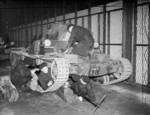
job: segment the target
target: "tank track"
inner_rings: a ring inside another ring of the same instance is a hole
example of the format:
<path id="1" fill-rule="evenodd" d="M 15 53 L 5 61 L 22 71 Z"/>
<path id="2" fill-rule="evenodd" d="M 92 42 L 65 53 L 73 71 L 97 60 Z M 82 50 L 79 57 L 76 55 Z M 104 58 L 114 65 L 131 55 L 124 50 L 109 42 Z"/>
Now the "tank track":
<path id="1" fill-rule="evenodd" d="M 125 80 L 129 78 L 132 73 L 132 66 L 128 59 L 124 58 L 119 58 L 119 59 L 123 66 L 123 71 L 118 72 L 114 73 L 113 74 L 115 78 L 116 78 L 118 79 L 110 80 L 110 75 L 107 75 L 103 76 L 103 81 L 104 79 L 103 84 L 104 85 L 108 85 L 120 82 Z"/>
<path id="2" fill-rule="evenodd" d="M 14 68 L 17 64 L 19 61 L 20 59 L 21 61 L 21 56 L 17 54 L 11 52 L 10 55 L 10 59 L 11 67 Z"/>
<path id="3" fill-rule="evenodd" d="M 66 59 L 62 58 L 48 57 L 46 59 L 41 57 L 40 58 L 32 55 L 32 56 L 26 53 L 27 52 L 19 51 L 13 51 L 11 54 L 12 59 L 11 60 L 12 66 L 15 66 L 15 63 L 23 57 L 25 56 L 26 57 L 35 58 L 33 59 L 37 58 L 39 58 L 37 59 L 41 62 L 40 63 L 44 62 L 48 63 L 52 61 L 52 66 L 51 64 L 52 70 L 55 63 L 57 66 L 58 71 L 57 76 L 58 77 L 54 77 L 52 73 L 51 73 L 53 77 L 54 82 L 47 90 L 43 90 L 39 85 L 37 86 L 36 91 L 43 93 L 47 92 L 51 92 L 55 91 L 65 84 L 68 79 L 69 75 L 69 64 Z"/>
<path id="4" fill-rule="evenodd" d="M 10 57 L 9 55 L 10 59 L 10 63 L 12 68 L 14 68 L 17 64 L 19 61 L 19 60 L 23 60 L 26 53 L 26 50 L 28 50 L 23 47 L 19 47 L 21 48 L 12 48 L 11 52 L 10 53 Z"/>
<path id="5" fill-rule="evenodd" d="M 53 74 L 54 73 L 51 73 L 53 78 L 54 82 L 47 90 L 43 90 L 39 85 L 36 90 L 37 91 L 43 93 L 56 91 L 58 89 L 66 83 L 68 79 L 69 75 L 69 65 L 67 61 L 68 60 L 66 60 L 62 58 L 53 58 L 54 61 L 53 61 L 51 66 L 53 71 L 53 67 L 55 63 L 57 66 L 58 71 L 57 76 L 58 77 L 54 77 Z"/>
<path id="6" fill-rule="evenodd" d="M 1 91 L 5 98 L 5 95 L 7 97 L 9 102 L 16 102 L 19 98 L 19 94 L 16 88 L 12 83 L 10 79 L 10 76 L 8 75 L 3 75 L 5 76 L 0 76 L 0 93 Z"/>

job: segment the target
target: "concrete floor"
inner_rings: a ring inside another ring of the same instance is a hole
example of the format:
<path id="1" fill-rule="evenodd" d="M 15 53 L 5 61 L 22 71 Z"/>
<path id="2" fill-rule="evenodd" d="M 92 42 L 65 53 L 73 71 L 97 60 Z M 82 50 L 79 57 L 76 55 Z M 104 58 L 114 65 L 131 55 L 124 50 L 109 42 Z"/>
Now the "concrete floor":
<path id="1" fill-rule="evenodd" d="M 131 85 L 124 82 L 125 83 L 121 83 L 113 85 L 105 86 L 94 84 L 93 85 L 97 100 L 100 101 L 105 94 L 107 95 L 104 101 L 96 111 L 92 114 L 92 113 L 95 109 L 95 107 L 89 103 L 87 102 L 81 102 L 67 103 L 65 102 L 59 97 L 54 93 L 50 93 L 42 94 L 35 92 L 33 92 L 27 89 L 24 89 L 20 91 L 20 97 L 18 101 L 14 103 L 10 103 L 6 100 L 4 100 L 1 95 L 0 98 L 0 115 L 145 115 L 150 115 L 150 90 L 141 86 L 142 85 Z M 2 65 L 0 62 L 1 68 L 0 66 L 0 70 L 6 70 Z M 7 65 L 7 69 L 9 69 L 9 67 L 8 66 L 6 62 L 4 65 L 6 66 Z"/>
<path id="2" fill-rule="evenodd" d="M 7 102 L 9 101 L 3 100 L 1 96 L 0 99 L 0 115 L 92 115 L 92 113 L 95 109 L 95 107 L 89 103 L 87 102 L 78 102 L 70 103 L 70 104 L 65 102 L 59 97 L 54 93 L 40 94 L 36 92 L 33 92 L 27 89 L 25 89 L 20 92 L 20 98 L 18 102 L 12 103 Z M 139 87 L 134 86 L 124 83 L 119 83 L 121 84 L 117 84 L 109 86 L 102 86 L 93 84 L 97 99 L 100 100 L 105 94 L 107 95 L 104 101 L 100 106 L 95 112 L 93 115 L 150 115 L 150 93 L 143 93 L 147 91 L 145 89 L 142 94 L 141 91 Z"/>

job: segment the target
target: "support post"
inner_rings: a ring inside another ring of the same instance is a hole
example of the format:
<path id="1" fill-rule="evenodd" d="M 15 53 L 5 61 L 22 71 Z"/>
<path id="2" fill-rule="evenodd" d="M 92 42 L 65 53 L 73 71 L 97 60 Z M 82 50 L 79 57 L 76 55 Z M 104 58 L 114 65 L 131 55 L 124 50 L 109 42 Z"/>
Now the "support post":
<path id="1" fill-rule="evenodd" d="M 106 48 L 106 44 L 105 46 L 106 42 L 105 44 L 106 40 L 106 4 L 104 4 L 103 9 L 103 13 L 104 11 L 103 16 L 103 52 L 105 52 Z"/>
<path id="2" fill-rule="evenodd" d="M 26 36 L 26 44 L 27 42 L 26 46 L 28 46 L 28 29 L 27 16 L 27 8 L 25 8 L 25 24 Z"/>
<path id="3" fill-rule="evenodd" d="M 31 42 L 33 38 L 33 15 L 31 15 Z M 33 14 L 33 11 L 31 7 L 30 11 L 31 9 L 31 14 Z"/>
<path id="4" fill-rule="evenodd" d="M 65 0 L 63 0 L 63 22 L 65 22 L 65 7 L 66 5 Z"/>
<path id="5" fill-rule="evenodd" d="M 41 35 L 43 32 L 43 7 L 41 7 Z"/>
<path id="6" fill-rule="evenodd" d="M 122 53 L 124 54 L 122 54 L 124 58 L 127 58 L 131 63 L 132 61 L 133 66 L 136 67 L 135 62 L 136 64 L 136 45 L 135 47 L 136 41 L 136 19 L 137 21 L 136 15 L 137 15 L 134 4 L 135 2 L 135 0 L 128 1 L 124 0 L 123 1 L 123 18 L 122 33 Z M 135 82 L 135 69 L 136 71 L 135 67 L 133 70 L 134 76 L 132 73 L 132 75 L 128 81 L 129 82 L 131 83 Z M 134 31 L 134 35 L 133 33 Z"/>
<path id="7" fill-rule="evenodd" d="M 100 14 L 98 14 L 98 30 L 97 28 L 98 32 L 98 44 L 100 44 Z"/>
<path id="8" fill-rule="evenodd" d="M 131 47 L 132 51 L 132 56 L 130 57 L 132 57 L 131 61 L 132 65 L 132 68 L 134 68 L 132 74 L 132 76 L 130 78 L 130 83 L 133 83 L 137 80 L 135 79 L 136 73 L 136 48 L 137 34 L 137 25 L 136 27 L 137 23 L 137 4 L 136 0 L 135 1 L 133 4 L 133 12 L 132 23 L 133 21 L 132 25 L 133 29 L 132 27 L 132 49 Z"/>
<path id="9" fill-rule="evenodd" d="M 77 8 L 78 8 L 77 4 L 77 0 L 75 0 L 75 25 L 77 25 Z"/>
<path id="10" fill-rule="evenodd" d="M 132 0 L 130 1 L 123 0 L 123 25 L 122 29 L 123 27 L 122 35 L 123 49 L 122 48 L 123 52 L 123 57 L 124 57 L 130 60 L 131 62 L 132 51 L 131 53 L 132 49 L 132 11 L 133 9 L 132 4 Z"/>
<path id="11" fill-rule="evenodd" d="M 148 86 L 150 89 L 150 2 L 149 5 L 149 15 L 148 24 L 149 22 L 148 29 L 148 45 L 149 43 L 148 50 Z"/>
<path id="12" fill-rule="evenodd" d="M 108 31 L 107 35 L 108 33 L 107 38 L 108 43 L 106 44 L 110 44 L 110 12 L 108 12 L 107 27 L 107 33 Z M 107 53 L 110 54 L 110 45 L 107 45 Z"/>
<path id="13" fill-rule="evenodd" d="M 56 0 L 54 3 L 54 22 L 58 21 L 57 20 L 56 17 L 57 19 L 57 9 Z"/>
<path id="14" fill-rule="evenodd" d="M 91 31 L 91 1 L 89 0 L 88 3 L 88 30 Z"/>

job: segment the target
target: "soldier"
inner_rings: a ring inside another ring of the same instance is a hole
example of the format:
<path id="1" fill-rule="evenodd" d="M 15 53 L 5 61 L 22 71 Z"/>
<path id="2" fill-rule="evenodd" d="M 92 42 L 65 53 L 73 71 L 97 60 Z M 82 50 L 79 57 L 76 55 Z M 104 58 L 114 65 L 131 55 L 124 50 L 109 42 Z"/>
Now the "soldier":
<path id="1" fill-rule="evenodd" d="M 37 87 L 38 83 L 39 83 L 39 84 L 43 90 L 45 90 L 50 86 L 53 84 L 53 80 L 51 74 L 51 69 L 46 66 L 48 65 L 44 62 L 43 62 L 38 69 L 35 69 L 31 70 L 32 80 L 31 78 L 30 88 L 35 91 Z"/>
<path id="2" fill-rule="evenodd" d="M 76 54 L 80 56 L 87 57 L 89 55 L 89 51 L 92 50 L 94 44 L 94 40 L 90 31 L 89 31 L 85 28 L 83 27 L 70 24 L 70 25 L 62 23 L 53 23 L 55 24 L 51 24 L 50 29 L 49 29 L 47 34 L 48 34 L 50 39 L 53 40 L 51 39 L 56 39 L 60 41 L 64 41 L 68 42 L 68 46 L 69 50 L 68 53 L 71 53 Z"/>
<path id="3" fill-rule="evenodd" d="M 74 74 L 70 75 L 69 84 L 70 82 L 71 87 L 73 90 L 75 94 L 77 94 L 80 98 L 80 96 L 89 101 L 93 103 L 95 103 L 96 99 L 93 91 L 92 86 L 90 82 L 90 78 L 87 76 L 81 75 L 83 76 L 76 75 L 72 75 Z"/>
<path id="4" fill-rule="evenodd" d="M 31 79 L 32 78 L 31 73 L 27 66 L 26 66 L 25 62 L 24 62 L 20 60 L 12 71 L 11 74 L 11 79 L 12 83 L 17 87 L 15 88 L 20 88 L 24 85 L 28 83 Z M 27 63 L 30 65 L 30 62 Z"/>
<path id="5" fill-rule="evenodd" d="M 68 42 L 69 46 L 70 48 L 71 46 L 70 50 L 72 53 L 77 54 L 80 56 L 81 56 L 85 57 L 89 55 L 89 51 L 92 50 L 94 44 L 94 40 L 92 36 L 91 32 L 90 32 L 85 28 L 78 26 L 73 25 L 69 25 L 68 27 L 68 31 L 71 32 L 71 35 Z M 71 30 L 70 28 L 72 27 L 72 31 L 69 30 Z"/>

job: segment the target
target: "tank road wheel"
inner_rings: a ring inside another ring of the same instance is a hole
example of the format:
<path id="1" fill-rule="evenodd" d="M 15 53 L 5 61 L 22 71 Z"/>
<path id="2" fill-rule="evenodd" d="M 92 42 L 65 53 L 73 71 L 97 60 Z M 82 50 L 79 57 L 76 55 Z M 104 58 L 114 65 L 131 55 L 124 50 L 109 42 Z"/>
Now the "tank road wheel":
<path id="1" fill-rule="evenodd" d="M 125 80 L 129 78 L 132 73 L 132 66 L 128 59 L 124 58 L 120 58 L 119 60 L 120 60 L 122 65 L 123 66 L 119 67 L 119 71 L 115 73 L 108 75 L 107 75 L 103 77 L 104 79 L 103 85 L 104 83 L 104 85 L 108 85 L 120 82 Z M 114 76 L 116 79 L 111 80 L 111 78 L 110 80 L 111 76 Z"/>
<path id="2" fill-rule="evenodd" d="M 9 102 L 16 102 L 19 98 L 19 94 L 15 86 L 11 83 L 10 78 L 10 76 L 8 75 L 3 75 L 5 76 L 0 76 L 0 91 L 2 94 L 4 98 L 9 100 Z"/>
<path id="3" fill-rule="evenodd" d="M 13 69 L 15 67 L 19 61 L 20 60 L 22 59 L 22 56 L 14 53 L 12 51 L 10 54 L 10 63 Z"/>
<path id="4" fill-rule="evenodd" d="M 51 92 L 55 91 L 65 84 L 67 82 L 69 75 L 69 65 L 67 61 L 67 60 L 60 58 L 54 58 L 54 61 L 52 62 L 51 69 L 51 73 L 54 83 L 46 90 L 42 90 L 44 89 L 39 88 L 39 85 L 36 90 L 37 91 L 43 93 L 47 92 Z M 57 71 L 57 75 L 56 73 Z"/>

